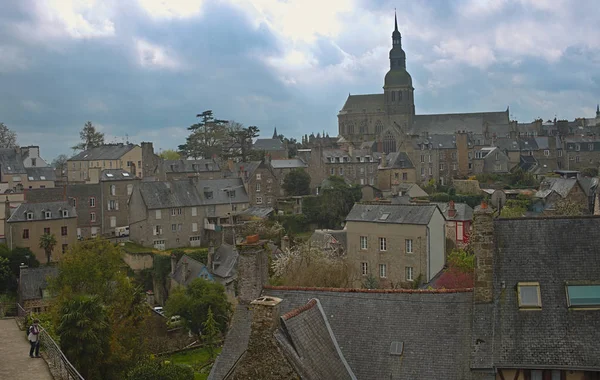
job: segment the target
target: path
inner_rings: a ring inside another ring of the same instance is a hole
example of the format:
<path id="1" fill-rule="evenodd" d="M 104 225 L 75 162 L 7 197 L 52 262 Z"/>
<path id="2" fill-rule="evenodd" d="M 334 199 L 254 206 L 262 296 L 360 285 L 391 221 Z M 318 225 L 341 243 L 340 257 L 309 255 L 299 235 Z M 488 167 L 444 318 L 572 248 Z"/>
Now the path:
<path id="1" fill-rule="evenodd" d="M 53 380 L 46 363 L 43 358 L 29 358 L 29 352 L 30 345 L 26 339 L 25 333 L 19 329 L 14 319 L 0 319 L 0 359 L 0 379 L 23 380 Z"/>

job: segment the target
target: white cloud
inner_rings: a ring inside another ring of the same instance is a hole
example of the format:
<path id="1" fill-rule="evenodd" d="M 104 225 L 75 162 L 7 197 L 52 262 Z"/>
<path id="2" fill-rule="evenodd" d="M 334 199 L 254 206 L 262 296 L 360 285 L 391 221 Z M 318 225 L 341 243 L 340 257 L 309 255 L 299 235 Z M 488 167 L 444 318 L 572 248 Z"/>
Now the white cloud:
<path id="1" fill-rule="evenodd" d="M 143 39 L 136 39 L 135 41 L 138 64 L 142 67 L 147 68 L 169 69 L 173 70 L 182 68 L 182 63 L 177 59 L 176 54 L 165 47 L 157 45 Z"/>
<path id="2" fill-rule="evenodd" d="M 434 46 L 434 51 L 444 57 L 449 57 L 456 61 L 465 63 L 471 66 L 484 69 L 493 64 L 496 60 L 493 50 L 490 47 L 483 43 L 477 44 L 472 44 L 467 41 L 454 38 L 453 39 L 445 40 Z"/>
<path id="3" fill-rule="evenodd" d="M 30 64 L 30 60 L 25 57 L 21 50 L 17 48 L 12 46 L 0 45 L 0 73 L 8 73 L 14 71 L 23 70 L 27 68 Z"/>
<path id="4" fill-rule="evenodd" d="M 177 19 L 193 17 L 201 13 L 204 0 L 138 0 L 139 5 L 152 17 L 156 19 Z"/>

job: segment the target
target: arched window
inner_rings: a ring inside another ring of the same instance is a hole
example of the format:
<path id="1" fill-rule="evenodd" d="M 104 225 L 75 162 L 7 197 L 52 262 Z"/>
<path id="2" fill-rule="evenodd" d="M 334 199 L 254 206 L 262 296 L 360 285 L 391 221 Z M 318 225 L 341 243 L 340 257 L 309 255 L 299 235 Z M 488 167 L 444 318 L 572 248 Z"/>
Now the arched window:
<path id="1" fill-rule="evenodd" d="M 350 124 L 349 122 L 347 128 L 348 130 L 348 134 L 354 134 L 354 123 L 350 122 Z"/>
<path id="2" fill-rule="evenodd" d="M 398 97 L 399 101 L 402 101 L 402 91 L 398 91 Z"/>
<path id="3" fill-rule="evenodd" d="M 395 138 L 390 131 L 387 131 L 384 136 L 383 139 L 383 150 L 386 154 L 397 151 L 396 150 L 396 142 Z"/>
<path id="4" fill-rule="evenodd" d="M 381 121 L 379 120 L 377 120 L 375 126 L 375 130 L 376 134 L 380 134 L 383 130 L 383 125 Z"/>
<path id="5" fill-rule="evenodd" d="M 395 91 L 392 91 L 391 94 L 391 100 L 392 102 L 395 101 Z"/>
<path id="6" fill-rule="evenodd" d="M 343 135 L 346 133 L 346 129 L 344 124 L 342 123 L 340 123 L 340 134 Z"/>
<path id="7" fill-rule="evenodd" d="M 362 120 L 360 124 L 359 131 L 360 134 L 364 134 L 368 133 L 367 122 L 366 120 Z"/>

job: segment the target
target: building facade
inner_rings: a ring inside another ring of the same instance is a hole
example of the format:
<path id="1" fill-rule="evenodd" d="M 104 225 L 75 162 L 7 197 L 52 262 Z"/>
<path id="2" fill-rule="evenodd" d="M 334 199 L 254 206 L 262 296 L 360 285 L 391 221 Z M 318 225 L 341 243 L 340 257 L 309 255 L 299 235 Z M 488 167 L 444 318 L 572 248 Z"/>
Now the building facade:
<path id="1" fill-rule="evenodd" d="M 129 144 L 106 144 L 104 145 L 86 150 L 74 156 L 67 161 L 67 177 L 69 182 L 78 182 L 95 183 L 99 181 L 102 170 L 109 169 L 123 169 L 141 178 L 143 177 L 142 149 L 139 145 Z"/>

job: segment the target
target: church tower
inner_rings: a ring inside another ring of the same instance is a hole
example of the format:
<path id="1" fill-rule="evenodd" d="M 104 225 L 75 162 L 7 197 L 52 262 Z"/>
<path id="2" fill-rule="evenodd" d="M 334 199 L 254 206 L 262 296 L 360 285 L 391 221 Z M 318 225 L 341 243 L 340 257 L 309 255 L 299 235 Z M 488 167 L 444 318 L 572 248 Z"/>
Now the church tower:
<path id="1" fill-rule="evenodd" d="M 398 29 L 396 13 L 395 15 L 395 28 L 392 34 L 392 48 L 389 53 L 390 65 L 390 69 L 385 77 L 384 84 L 384 91 L 385 107 L 388 115 L 404 115 L 399 122 L 405 125 L 411 125 L 415 112 L 413 95 L 414 89 L 412 86 L 412 79 L 410 75 L 406 70 L 406 56 L 401 44 L 401 35 Z"/>

